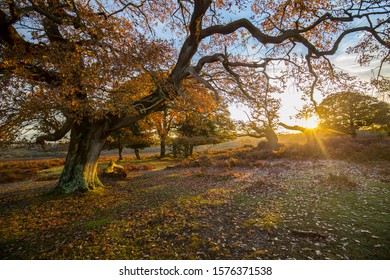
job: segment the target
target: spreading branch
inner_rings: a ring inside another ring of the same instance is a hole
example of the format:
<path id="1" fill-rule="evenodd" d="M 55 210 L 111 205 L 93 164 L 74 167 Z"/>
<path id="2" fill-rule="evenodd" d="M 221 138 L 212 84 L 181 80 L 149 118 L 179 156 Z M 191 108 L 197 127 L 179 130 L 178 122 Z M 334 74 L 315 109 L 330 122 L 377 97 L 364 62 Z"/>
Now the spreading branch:
<path id="1" fill-rule="evenodd" d="M 290 130 L 299 131 L 303 133 L 304 133 L 309 130 L 313 130 L 311 129 L 310 129 L 300 126 L 296 125 L 292 126 L 286 124 L 282 122 L 280 122 L 277 124 L 285 128 L 286 129 Z"/>
<path id="2" fill-rule="evenodd" d="M 38 136 L 36 140 L 36 144 L 41 145 L 44 150 L 45 148 L 44 146 L 46 141 L 57 141 L 65 137 L 67 133 L 71 130 L 74 124 L 74 122 L 72 119 L 68 118 L 63 125 L 63 126 L 56 130 L 54 133 L 45 135 Z"/>

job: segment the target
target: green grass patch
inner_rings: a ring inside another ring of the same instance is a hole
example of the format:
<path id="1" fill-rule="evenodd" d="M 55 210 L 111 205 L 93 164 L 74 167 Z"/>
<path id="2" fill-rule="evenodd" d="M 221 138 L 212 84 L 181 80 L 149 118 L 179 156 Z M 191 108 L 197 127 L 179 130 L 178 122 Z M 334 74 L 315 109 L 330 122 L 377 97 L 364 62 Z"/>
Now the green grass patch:
<path id="1" fill-rule="evenodd" d="M 59 178 L 63 169 L 63 166 L 55 166 L 57 167 L 52 167 L 44 170 L 38 171 L 36 180 L 41 181 L 55 180 Z"/>
<path id="2" fill-rule="evenodd" d="M 111 222 L 113 221 L 113 218 L 107 218 L 103 219 L 90 221 L 84 224 L 84 227 L 89 230 L 93 230 L 100 229 L 105 226 L 106 226 Z"/>

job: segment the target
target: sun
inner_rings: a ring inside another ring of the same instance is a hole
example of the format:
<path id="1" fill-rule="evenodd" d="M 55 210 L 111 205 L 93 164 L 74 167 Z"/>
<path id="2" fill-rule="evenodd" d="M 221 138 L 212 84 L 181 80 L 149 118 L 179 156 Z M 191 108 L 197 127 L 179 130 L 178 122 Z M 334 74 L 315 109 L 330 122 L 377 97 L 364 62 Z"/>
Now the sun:
<path id="1" fill-rule="evenodd" d="M 303 126 L 306 128 L 312 129 L 317 128 L 320 123 L 320 122 L 319 118 L 315 115 L 310 116 L 312 117 L 306 118 L 303 122 Z"/>

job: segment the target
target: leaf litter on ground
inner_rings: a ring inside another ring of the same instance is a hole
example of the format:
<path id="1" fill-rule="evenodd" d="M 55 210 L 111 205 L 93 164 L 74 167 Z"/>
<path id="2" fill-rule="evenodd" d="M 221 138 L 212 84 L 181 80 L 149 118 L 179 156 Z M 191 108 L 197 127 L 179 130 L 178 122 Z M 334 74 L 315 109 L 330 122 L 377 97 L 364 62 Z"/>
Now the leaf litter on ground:
<path id="1" fill-rule="evenodd" d="M 109 180 L 105 183 L 110 186 L 99 192 L 56 197 L 47 194 L 56 182 L 30 182 L 2 185 L 0 189 L 0 233 L 2 237 L 0 255 L 1 259 L 390 259 L 390 186 L 386 169 L 390 167 L 388 162 L 372 163 L 357 163 L 333 160 L 297 160 L 278 159 L 253 166 L 236 166 L 227 168 L 219 166 L 142 171 L 137 177 L 118 180 Z"/>

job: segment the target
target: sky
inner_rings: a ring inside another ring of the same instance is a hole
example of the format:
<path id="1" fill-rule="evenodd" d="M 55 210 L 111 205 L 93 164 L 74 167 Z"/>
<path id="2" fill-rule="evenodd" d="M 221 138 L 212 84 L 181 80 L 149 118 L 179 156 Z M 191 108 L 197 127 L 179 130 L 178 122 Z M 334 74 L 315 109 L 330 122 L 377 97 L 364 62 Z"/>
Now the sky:
<path id="1" fill-rule="evenodd" d="M 379 65 L 380 61 L 375 61 L 368 66 L 364 67 L 357 63 L 357 54 L 347 54 L 346 51 L 348 47 L 358 42 L 362 34 L 359 34 L 354 34 L 346 36 L 340 45 L 335 55 L 328 57 L 333 64 L 336 70 L 345 72 L 352 76 L 356 77 L 364 81 L 368 81 L 375 76 L 377 72 L 372 73 L 372 69 L 376 69 Z M 305 120 L 298 120 L 293 117 L 302 108 L 305 103 L 301 100 L 300 96 L 290 88 L 283 93 L 279 95 L 282 102 L 282 107 L 280 110 L 280 121 L 281 121 L 287 124 L 298 125 L 303 125 Z M 232 118 L 236 120 L 248 120 L 247 115 L 243 112 L 249 110 L 238 104 L 231 104 L 230 109 Z M 390 79 L 390 65 L 386 63 L 383 67 L 381 74 Z M 249 8 L 245 13 L 241 11 L 238 17 L 246 16 L 250 18 L 251 12 Z M 321 94 L 316 94 L 315 99 L 319 105 L 323 97 Z M 366 93 L 378 98 L 377 92 L 371 91 L 373 92 Z M 383 101 L 390 102 L 390 97 Z M 366 19 L 361 19 L 361 23 L 362 25 Z M 357 25 L 361 25 L 358 22 Z"/>
<path id="2" fill-rule="evenodd" d="M 341 45 L 339 51 L 333 56 L 329 58 L 337 70 L 341 70 L 364 81 L 369 81 L 373 76 L 372 69 L 379 67 L 379 61 L 375 61 L 369 66 L 363 67 L 357 63 L 355 54 L 348 54 L 344 52 L 349 45 L 350 41 L 346 40 L 344 44 Z M 287 91 L 279 95 L 282 102 L 282 106 L 280 110 L 280 121 L 287 124 L 298 125 L 303 125 L 303 120 L 298 120 L 293 117 L 303 106 L 305 102 L 301 100 L 300 95 L 288 89 Z M 243 120 L 247 121 L 248 119 L 244 111 L 248 111 L 247 109 L 235 104 L 231 104 L 230 108 L 231 117 L 236 120 Z M 390 65 L 388 64 L 383 66 L 382 75 L 390 78 Z M 320 103 L 323 97 L 319 94 L 315 96 L 317 103 Z M 378 98 L 377 92 L 374 91 L 367 93 Z M 388 99 L 384 101 L 390 102 L 390 100 Z"/>
<path id="3" fill-rule="evenodd" d="M 362 67 L 357 63 L 355 54 L 346 54 L 346 50 L 352 43 L 356 43 L 359 39 L 358 35 L 348 35 L 343 41 L 339 48 L 338 52 L 333 56 L 329 57 L 330 61 L 334 64 L 336 69 L 349 73 L 351 76 L 355 76 L 362 80 L 369 81 L 373 76 L 372 69 L 378 66 L 379 62 L 374 63 L 368 67 Z M 302 108 L 305 103 L 301 100 L 300 96 L 291 89 L 279 95 L 282 102 L 282 107 L 280 111 L 280 121 L 289 124 L 303 125 L 302 120 L 295 119 L 294 116 Z M 248 119 L 244 111 L 248 112 L 249 110 L 240 104 L 232 104 L 229 108 L 231 113 L 231 117 L 236 120 L 242 120 L 247 121 Z M 174 35 L 167 32 L 162 25 L 156 33 L 164 34 L 163 37 L 169 39 L 173 39 L 178 45 L 179 48 L 182 42 Z M 249 5 L 246 10 L 240 10 L 240 12 L 235 15 L 230 15 L 227 17 L 232 17 L 231 20 L 233 20 L 244 17 L 250 18 L 252 12 Z M 390 77 L 390 65 L 386 65 L 382 72 L 385 76 Z M 317 103 L 320 103 L 323 97 L 318 93 L 315 97 Z M 248 47 L 248 52 L 252 52 L 249 44 Z M 368 94 L 375 95 L 374 91 Z M 362 18 L 362 24 L 364 21 Z"/>

